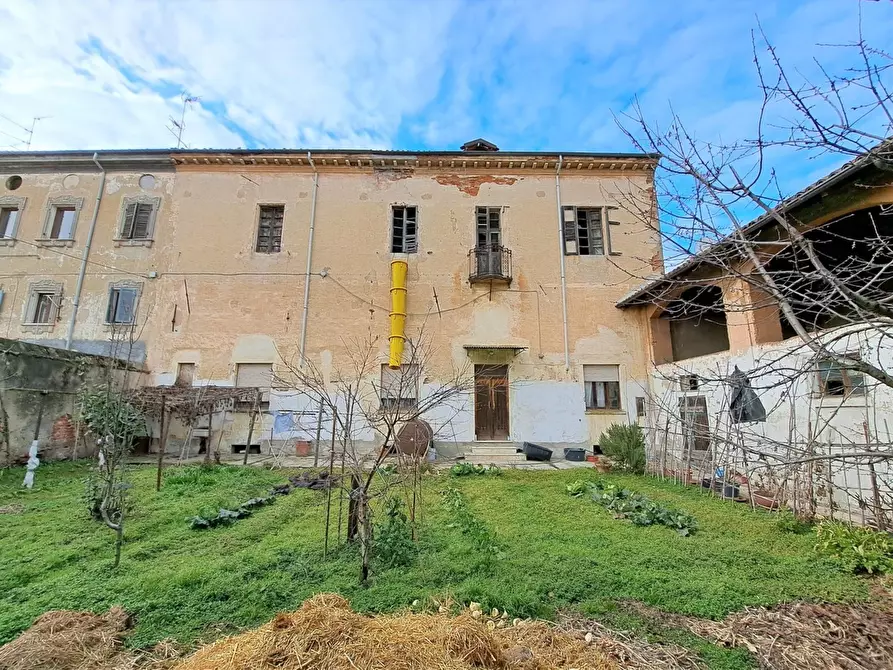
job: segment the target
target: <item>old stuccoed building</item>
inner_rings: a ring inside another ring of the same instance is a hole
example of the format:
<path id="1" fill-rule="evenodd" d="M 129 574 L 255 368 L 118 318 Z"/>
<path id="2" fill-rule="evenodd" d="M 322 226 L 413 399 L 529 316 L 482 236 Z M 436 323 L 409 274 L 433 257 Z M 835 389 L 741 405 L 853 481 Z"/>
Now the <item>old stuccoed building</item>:
<path id="1" fill-rule="evenodd" d="M 4 154 L 0 156 L 1 336 L 85 352 L 117 355 L 145 367 L 151 384 L 265 385 L 302 352 L 329 379 L 346 361 L 346 344 L 371 332 L 380 334 L 380 364 L 387 364 L 392 260 L 407 261 L 406 332 L 424 332 L 434 346 L 414 392 L 466 365 L 480 376 L 460 411 L 446 419 L 430 416 L 439 454 L 492 454 L 527 440 L 555 448 L 594 445 L 607 424 L 638 420 L 645 406 L 650 349 L 646 314 L 614 306 L 647 275 L 662 271 L 660 240 L 655 228 L 652 181 L 656 155 L 505 152 L 479 140 L 456 152 L 290 151 L 125 151 Z M 253 442 L 277 444 L 316 436 L 297 429 L 296 417 L 315 414 L 294 388 L 272 388 Z M 236 411 L 217 416 L 211 430 L 226 448 L 247 441 L 247 413 Z M 170 448 L 178 449 L 186 433 L 174 426 Z M 375 435 L 361 431 L 357 439 L 374 444 Z"/>

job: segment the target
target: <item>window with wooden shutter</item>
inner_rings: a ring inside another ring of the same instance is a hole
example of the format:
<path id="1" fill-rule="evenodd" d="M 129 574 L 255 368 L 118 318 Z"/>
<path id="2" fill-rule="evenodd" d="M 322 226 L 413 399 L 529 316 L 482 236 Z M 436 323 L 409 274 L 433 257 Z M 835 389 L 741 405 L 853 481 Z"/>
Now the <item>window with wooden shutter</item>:
<path id="1" fill-rule="evenodd" d="M 417 253 L 418 249 L 417 220 L 417 206 L 394 206 L 392 210 L 391 253 Z"/>
<path id="2" fill-rule="evenodd" d="M 256 247 L 255 252 L 260 253 L 280 253 L 284 218 L 284 205 L 260 205 Z"/>
<path id="3" fill-rule="evenodd" d="M 154 207 L 151 203 L 137 202 L 131 202 L 125 206 L 124 219 L 121 234 L 121 239 L 143 240 L 151 238 L 151 226 Z"/>
<path id="4" fill-rule="evenodd" d="M 52 325 L 58 320 L 62 298 L 62 284 L 49 281 L 42 281 L 30 285 L 29 295 L 24 317 L 24 323 L 30 325 Z"/>
<path id="5" fill-rule="evenodd" d="M 501 207 L 476 207 L 476 214 L 477 242 L 477 249 L 486 249 L 497 250 L 501 245 Z"/>
<path id="6" fill-rule="evenodd" d="M 602 208 L 583 208 L 571 206 L 564 206 L 562 214 L 562 221 L 565 255 L 605 255 L 605 246 L 603 226 Z"/>
<path id="7" fill-rule="evenodd" d="M 138 289 L 134 287 L 111 286 L 110 290 L 107 311 L 106 322 L 110 324 L 133 324 L 135 320 L 135 313 L 138 294 Z"/>
<path id="8" fill-rule="evenodd" d="M 417 405 L 418 366 L 414 364 L 406 364 L 395 370 L 389 368 L 388 364 L 382 364 L 380 386 L 381 407 L 386 410 L 399 409 L 414 409 Z"/>

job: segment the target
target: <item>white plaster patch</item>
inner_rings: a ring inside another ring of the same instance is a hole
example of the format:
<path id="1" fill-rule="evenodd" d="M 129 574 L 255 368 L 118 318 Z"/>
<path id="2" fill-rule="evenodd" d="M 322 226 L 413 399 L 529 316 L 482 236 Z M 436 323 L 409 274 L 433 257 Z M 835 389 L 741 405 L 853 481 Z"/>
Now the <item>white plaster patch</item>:
<path id="1" fill-rule="evenodd" d="M 518 442 L 524 441 L 548 443 L 583 443 L 588 441 L 588 427 L 585 421 L 584 407 L 585 402 L 582 384 L 563 382 L 528 382 L 520 381 L 511 383 L 509 392 L 510 414 L 510 435 L 512 440 Z"/>

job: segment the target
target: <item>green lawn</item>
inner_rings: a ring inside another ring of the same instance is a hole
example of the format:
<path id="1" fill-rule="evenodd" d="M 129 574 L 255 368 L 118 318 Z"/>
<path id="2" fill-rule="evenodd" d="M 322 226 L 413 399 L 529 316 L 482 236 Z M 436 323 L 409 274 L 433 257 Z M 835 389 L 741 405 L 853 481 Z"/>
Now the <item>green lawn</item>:
<path id="1" fill-rule="evenodd" d="M 340 548 L 324 562 L 322 555 L 325 494 L 301 489 L 232 526 L 202 531 L 190 530 L 184 520 L 204 507 L 237 504 L 283 482 L 288 472 L 234 467 L 170 469 L 162 492 L 155 493 L 152 468 L 133 470 L 135 512 L 128 521 L 121 568 L 112 570 L 113 533 L 87 518 L 81 498 L 85 465 L 55 464 L 39 468 L 37 491 L 20 492 L 21 468 L 0 474 L 0 505 L 22 504 L 23 513 L 0 515 L 0 642 L 11 639 L 43 611 L 60 608 L 101 610 L 118 603 L 138 617 L 132 644 L 142 646 L 170 636 L 186 643 L 263 622 L 281 610 L 293 609 L 315 591 L 338 591 L 360 611 L 393 611 L 425 596 L 450 594 L 459 601 L 477 600 L 487 607 L 507 608 L 513 616 L 552 616 L 557 608 L 573 605 L 590 614 L 610 618 L 619 601 L 634 599 L 668 611 L 715 618 L 746 605 L 767 605 L 794 599 L 842 601 L 868 598 L 869 581 L 843 573 L 811 553 L 812 536 L 781 533 L 770 515 L 701 495 L 699 491 L 639 477 L 609 478 L 695 515 L 701 530 L 692 537 L 682 537 L 664 527 L 635 527 L 585 499 L 574 499 L 564 493 L 567 482 L 596 475 L 588 470 L 545 472 L 506 471 L 501 477 L 426 476 L 421 552 L 413 566 L 377 572 L 367 588 L 357 585 L 358 559 L 353 548 Z M 506 555 L 490 567 L 451 522 L 440 503 L 439 492 L 450 485 L 462 490 L 472 511 L 493 530 Z"/>

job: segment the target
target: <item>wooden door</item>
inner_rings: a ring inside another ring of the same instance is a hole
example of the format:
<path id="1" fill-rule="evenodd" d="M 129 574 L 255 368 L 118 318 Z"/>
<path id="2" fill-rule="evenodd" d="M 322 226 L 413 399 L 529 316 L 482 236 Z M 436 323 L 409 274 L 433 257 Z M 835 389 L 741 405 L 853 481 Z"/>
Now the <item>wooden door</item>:
<path id="1" fill-rule="evenodd" d="M 475 431 L 477 440 L 506 440 L 509 435 L 508 381 L 508 367 L 504 365 L 475 365 Z"/>

